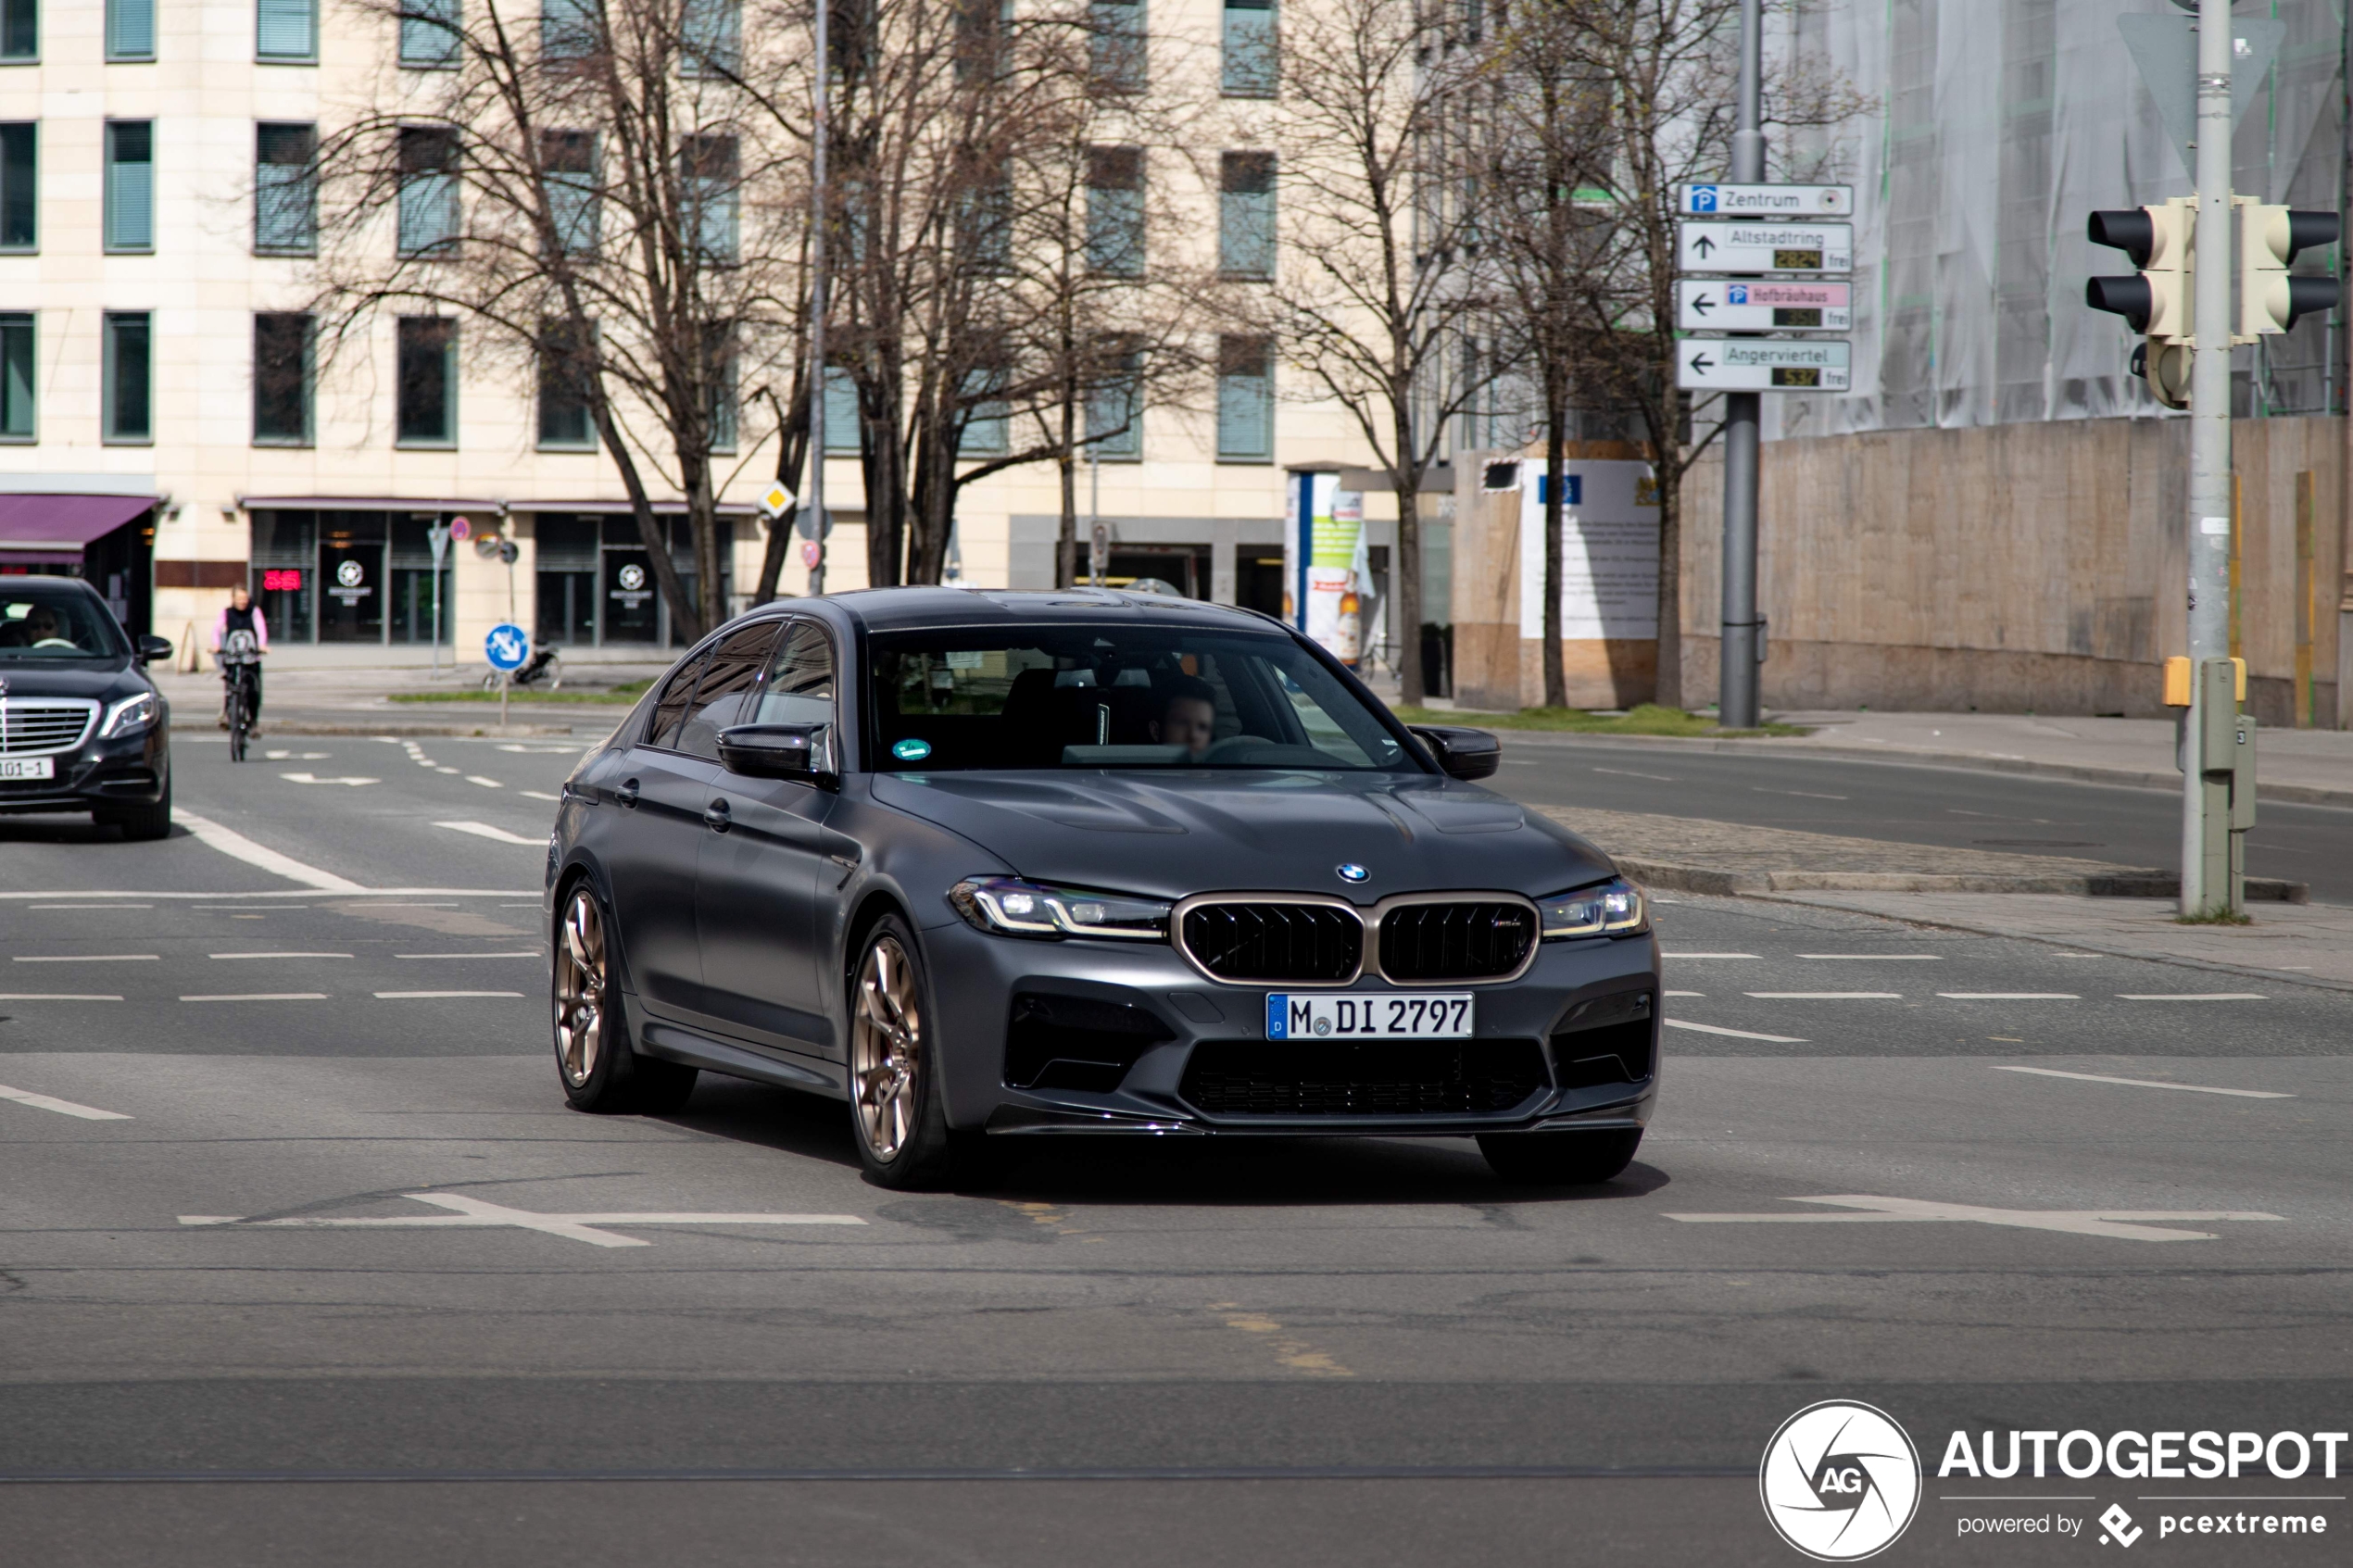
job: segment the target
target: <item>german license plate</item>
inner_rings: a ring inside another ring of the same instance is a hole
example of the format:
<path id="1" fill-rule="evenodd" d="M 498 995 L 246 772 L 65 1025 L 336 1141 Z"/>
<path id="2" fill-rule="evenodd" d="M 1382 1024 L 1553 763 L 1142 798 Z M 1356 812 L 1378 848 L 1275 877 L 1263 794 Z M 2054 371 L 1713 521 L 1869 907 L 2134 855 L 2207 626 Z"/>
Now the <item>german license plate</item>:
<path id="1" fill-rule="evenodd" d="M 1271 1040 L 1322 1038 L 1431 1038 L 1467 1037 L 1473 1033 L 1473 997 L 1469 994 L 1349 995 L 1269 993 L 1266 999 L 1266 1035 Z"/>
<path id="2" fill-rule="evenodd" d="M 0 780 L 47 780 L 53 777 L 53 759 L 44 756 L 26 759 L 11 759 L 0 758 Z"/>

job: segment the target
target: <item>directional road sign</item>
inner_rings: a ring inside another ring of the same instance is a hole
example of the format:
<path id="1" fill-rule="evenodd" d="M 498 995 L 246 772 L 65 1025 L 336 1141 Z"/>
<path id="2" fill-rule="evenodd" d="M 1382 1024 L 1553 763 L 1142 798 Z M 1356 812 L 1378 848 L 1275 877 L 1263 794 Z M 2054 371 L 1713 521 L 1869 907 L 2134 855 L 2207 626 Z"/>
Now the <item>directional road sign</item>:
<path id="1" fill-rule="evenodd" d="M 521 668 L 528 659 L 530 652 L 530 637 L 523 628 L 511 622 L 501 622 L 490 629 L 484 639 L 485 659 L 494 670 L 510 671 Z"/>
<path id="2" fill-rule="evenodd" d="M 1845 392 L 1850 387 L 1850 345 L 1844 340 L 1783 340 L 1688 338 L 1678 346 L 1678 385 L 1680 389 L 1749 392 L 1780 391 Z"/>
<path id="3" fill-rule="evenodd" d="M 1678 328 L 1686 331 L 1846 331 L 1852 327 L 1851 285 L 1843 282 L 1783 282 L 1691 279 L 1678 280 Z"/>
<path id="4" fill-rule="evenodd" d="M 1851 224 L 1739 220 L 1685 220 L 1680 226 L 1678 271 L 1744 273 L 1780 272 L 1842 273 L 1853 270 Z"/>
<path id="5" fill-rule="evenodd" d="M 1840 185 L 1693 183 L 1678 186 L 1678 213 L 1687 217 L 1754 217 L 1781 219 L 1819 217 L 1844 218 L 1855 210 L 1852 186 Z"/>

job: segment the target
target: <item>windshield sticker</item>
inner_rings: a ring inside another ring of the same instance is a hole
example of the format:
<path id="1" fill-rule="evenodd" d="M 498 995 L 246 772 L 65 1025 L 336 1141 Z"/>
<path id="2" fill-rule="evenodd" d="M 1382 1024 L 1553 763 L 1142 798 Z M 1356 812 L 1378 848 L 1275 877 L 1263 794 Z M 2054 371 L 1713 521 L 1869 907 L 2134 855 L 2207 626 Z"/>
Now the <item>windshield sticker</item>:
<path id="1" fill-rule="evenodd" d="M 918 738 L 907 738 L 897 742 L 890 747 L 894 757 L 904 761 L 919 761 L 930 756 L 932 748 L 929 743 Z"/>

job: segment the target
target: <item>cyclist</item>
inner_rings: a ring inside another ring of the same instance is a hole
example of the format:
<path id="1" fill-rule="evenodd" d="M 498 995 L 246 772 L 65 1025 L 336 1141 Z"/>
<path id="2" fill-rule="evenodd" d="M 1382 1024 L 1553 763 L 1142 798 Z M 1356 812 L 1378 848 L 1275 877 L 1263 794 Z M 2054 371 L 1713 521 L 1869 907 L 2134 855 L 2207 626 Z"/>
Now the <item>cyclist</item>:
<path id="1" fill-rule="evenodd" d="M 258 736 L 262 696 L 261 668 L 257 656 L 267 651 L 269 645 L 266 619 L 244 585 L 233 587 L 230 604 L 220 612 L 212 630 L 210 646 L 224 681 L 224 701 L 219 727 L 229 729 L 226 690 L 235 664 L 248 663 L 248 734 Z M 234 633 L 245 633 L 247 637 L 237 639 L 242 652 L 249 638 L 250 657 L 222 660 L 224 646 Z"/>

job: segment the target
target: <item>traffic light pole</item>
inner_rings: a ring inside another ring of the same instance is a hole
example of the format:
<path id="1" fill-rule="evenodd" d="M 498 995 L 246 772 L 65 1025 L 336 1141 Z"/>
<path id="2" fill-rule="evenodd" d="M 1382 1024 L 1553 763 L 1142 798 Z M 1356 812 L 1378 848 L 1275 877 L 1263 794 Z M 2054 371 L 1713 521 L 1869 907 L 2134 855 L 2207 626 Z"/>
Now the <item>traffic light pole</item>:
<path id="1" fill-rule="evenodd" d="M 2188 648 L 2193 672 L 2228 656 L 2229 569 L 2233 511 L 2231 496 L 2232 218 L 2232 26 L 2229 0 L 2200 0 L 2197 30 L 2196 169 L 2197 236 L 2193 317 L 2196 345 L 2192 358 L 2187 607 Z M 2214 795 L 2196 755 L 2185 758 L 2180 909 L 2184 917 L 2235 912 L 2233 878 L 2209 876 L 2209 834 L 2227 833 L 2228 805 L 2221 823 L 2209 822 Z M 2188 734 L 2202 736 L 2212 684 L 2194 678 Z"/>
<path id="2" fill-rule="evenodd" d="M 1719 725 L 1729 728 L 1755 728 L 1760 720 L 1756 589 L 1760 393 L 1732 392 L 1726 394 L 1719 668 Z M 1736 129 L 1731 137 L 1730 179 L 1733 183 L 1760 183 L 1766 179 L 1766 143 L 1761 128 L 1761 0 L 1742 0 Z"/>

